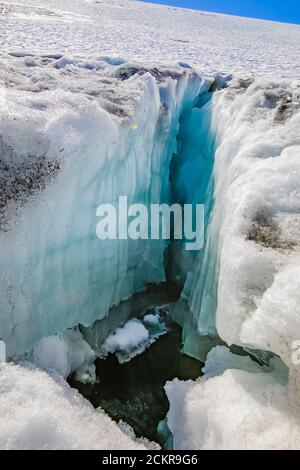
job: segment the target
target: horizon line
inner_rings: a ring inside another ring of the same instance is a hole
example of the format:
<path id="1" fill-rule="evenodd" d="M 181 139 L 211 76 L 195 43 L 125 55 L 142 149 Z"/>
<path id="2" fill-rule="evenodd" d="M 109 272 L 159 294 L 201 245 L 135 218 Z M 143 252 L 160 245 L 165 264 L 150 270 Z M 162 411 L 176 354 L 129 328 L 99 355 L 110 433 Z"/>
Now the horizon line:
<path id="1" fill-rule="evenodd" d="M 279 20 L 265 18 L 249 16 L 243 16 L 236 14 L 217 11 L 211 11 L 203 9 L 194 9 L 196 8 L 185 6 L 187 7 L 180 6 L 176 6 L 171 4 L 157 3 L 152 3 L 151 1 L 143 0 L 132 0 L 141 3 L 143 3 L 154 6 L 178 9 L 183 10 L 188 10 L 196 12 L 200 12 L 212 14 L 217 15 L 228 16 L 232 17 L 245 19 L 250 20 L 268 22 L 282 24 L 296 26 L 300 26 L 300 22 L 296 23 L 288 21 L 283 20 L 279 21 Z"/>

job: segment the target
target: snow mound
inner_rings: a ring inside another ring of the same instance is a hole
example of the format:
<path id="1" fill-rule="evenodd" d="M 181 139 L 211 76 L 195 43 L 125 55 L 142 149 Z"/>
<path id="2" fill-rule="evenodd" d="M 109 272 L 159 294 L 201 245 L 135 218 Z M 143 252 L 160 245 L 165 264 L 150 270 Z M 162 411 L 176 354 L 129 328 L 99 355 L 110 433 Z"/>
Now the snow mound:
<path id="1" fill-rule="evenodd" d="M 259 374 L 238 370 L 227 370 L 223 375 L 208 379 L 203 378 L 195 382 L 186 382 L 174 381 L 167 384 L 165 388 L 170 402 L 170 410 L 168 414 L 168 425 L 174 437 L 174 448 L 188 450 L 219 450 L 258 449 L 262 450 L 281 449 L 300 449 L 300 409 L 291 402 L 286 388 L 276 383 L 272 377 L 266 374 Z"/>
<path id="2" fill-rule="evenodd" d="M 43 20 L 50 21 L 55 21 L 59 20 L 72 21 L 80 20 L 81 21 L 85 20 L 89 20 L 89 18 L 69 12 L 67 12 L 60 10 L 49 9 L 42 6 L 25 5 L 17 4 L 6 2 L 5 3 L 1 2 L 0 5 L 0 18 L 8 20 L 16 18 L 20 21 L 28 19 L 34 21 L 39 21 Z"/>
<path id="3" fill-rule="evenodd" d="M 207 375 L 194 382 L 190 381 L 185 382 L 176 380 L 167 383 L 165 388 L 170 404 L 170 410 L 167 416 L 167 424 L 173 435 L 174 448 L 188 450 L 226 450 L 249 449 L 300 449 L 300 406 L 291 388 L 280 384 L 274 374 L 265 372 L 249 358 L 234 355 L 226 347 L 218 347 L 213 349 L 209 355 L 205 367 Z M 238 370 L 242 368 L 247 370 Z"/>
<path id="4" fill-rule="evenodd" d="M 46 371 L 54 371 L 60 374 L 66 379 L 70 374 L 75 373 L 77 380 L 83 383 L 92 383 L 96 381 L 95 368 L 94 361 L 96 357 L 94 352 L 88 344 L 83 338 L 79 330 L 76 328 L 53 336 L 42 339 L 34 349 L 33 354 L 33 362 Z"/>
<path id="5" fill-rule="evenodd" d="M 146 441 L 138 441 L 134 439 L 132 431 L 122 425 L 122 429 L 115 423 L 101 410 L 96 410 L 76 391 L 70 388 L 63 379 L 55 379 L 40 370 L 19 365 L 6 364 L 0 366 L 0 448 L 4 449 L 65 450 L 88 449 L 92 450 L 101 449 L 107 450 L 120 449 L 144 450 L 154 446 Z"/>

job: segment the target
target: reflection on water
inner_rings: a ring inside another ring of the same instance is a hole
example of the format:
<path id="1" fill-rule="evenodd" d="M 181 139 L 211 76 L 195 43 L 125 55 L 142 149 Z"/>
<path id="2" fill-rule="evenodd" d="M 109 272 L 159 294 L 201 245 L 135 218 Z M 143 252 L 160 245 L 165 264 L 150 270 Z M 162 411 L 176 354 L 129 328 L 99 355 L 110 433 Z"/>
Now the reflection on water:
<path id="1" fill-rule="evenodd" d="M 159 442 L 159 437 L 157 433 L 157 426 L 160 420 L 164 419 L 168 411 L 169 405 L 163 386 L 167 381 L 177 377 L 184 380 L 195 379 L 201 375 L 202 363 L 180 352 L 181 344 L 181 328 L 175 324 L 171 324 L 167 334 L 161 337 L 148 349 L 142 354 L 134 358 L 129 362 L 120 365 L 115 355 L 110 355 L 106 360 L 96 360 L 96 367 L 99 383 L 93 385 L 80 383 L 70 377 L 69 384 L 78 389 L 96 408 L 100 406 L 116 421 L 122 420 L 130 425 L 138 437 L 144 437 Z"/>

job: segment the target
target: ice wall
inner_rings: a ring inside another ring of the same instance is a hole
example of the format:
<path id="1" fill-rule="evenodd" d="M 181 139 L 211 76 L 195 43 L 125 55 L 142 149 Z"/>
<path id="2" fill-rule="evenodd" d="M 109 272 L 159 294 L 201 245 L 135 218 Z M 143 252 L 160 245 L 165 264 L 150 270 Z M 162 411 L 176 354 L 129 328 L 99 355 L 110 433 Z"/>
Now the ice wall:
<path id="1" fill-rule="evenodd" d="M 101 203 L 116 203 L 119 195 L 128 195 L 128 202 L 154 203 L 169 200 L 169 166 L 175 148 L 180 116 L 208 86 L 208 82 L 189 69 L 177 67 L 169 69 L 135 64 L 123 64 L 121 60 L 115 66 L 101 58 L 86 59 L 52 56 L 39 56 L 30 61 L 22 57 L 7 57 L 1 64 L 1 75 L 10 85 L 3 90 L 0 127 L 2 193 L 1 199 L 0 335 L 6 343 L 8 356 L 13 356 L 27 351 L 42 338 L 53 335 L 79 323 L 89 326 L 94 320 L 104 318 L 110 307 L 129 297 L 135 292 L 143 290 L 148 283 L 157 283 L 165 279 L 164 262 L 165 241 L 99 241 L 96 235 L 96 207 Z"/>
<path id="2" fill-rule="evenodd" d="M 299 303 L 299 276 L 297 272 L 299 264 L 300 214 L 299 189 L 300 185 L 299 152 L 299 83 L 288 81 L 271 81 L 259 79 L 242 78 L 231 80 L 225 90 L 215 92 L 212 99 L 211 112 L 211 126 L 216 139 L 213 204 L 204 256 L 198 259 L 195 269 L 188 278 L 183 294 L 188 303 L 193 321 L 186 317 L 187 329 L 197 328 L 199 335 L 213 335 L 216 331 L 229 345 L 236 344 L 275 352 L 281 356 L 289 366 L 293 340 L 297 340 L 299 336 L 296 310 Z M 197 350 L 191 343 L 198 340 L 187 334 L 185 350 Z"/>
<path id="3" fill-rule="evenodd" d="M 229 345 L 240 345 L 254 355 L 268 359 L 268 366 L 260 366 L 249 358 L 234 355 L 225 347 L 214 348 L 208 355 L 204 370 L 205 376 L 194 382 L 173 381 L 165 386 L 170 403 L 167 424 L 173 435 L 174 449 L 300 449 L 299 355 L 300 255 L 299 251 L 300 229 L 300 189 L 299 131 L 300 123 L 299 82 L 244 79 L 233 79 L 224 90 L 215 93 L 212 99 L 212 126 L 216 134 L 214 203 L 208 233 L 208 243 L 211 236 L 216 236 L 215 255 L 218 267 L 214 274 L 218 282 L 215 310 L 207 308 L 205 317 L 201 313 L 206 303 L 197 306 L 192 300 L 201 298 L 204 286 L 199 284 L 200 276 L 195 275 L 204 267 L 201 258 L 197 261 L 193 276 L 194 282 L 187 298 L 193 317 L 197 320 L 197 336 L 186 336 L 184 350 L 201 353 L 201 348 L 194 345 L 207 340 L 199 335 L 207 329 L 207 324 L 214 325 L 219 336 Z M 190 322 L 190 315 L 186 315 L 185 322 Z M 271 352 L 269 357 L 262 350 Z"/>
<path id="4" fill-rule="evenodd" d="M 216 95 L 215 110 L 219 117 L 221 142 L 216 155 L 216 172 L 222 205 L 215 203 L 222 209 L 219 247 L 220 269 L 216 323 L 219 334 L 229 344 L 233 343 L 269 350 L 279 355 L 291 367 L 292 343 L 299 335 L 297 308 L 299 304 L 299 282 L 300 198 L 299 127 L 300 123 L 299 82 L 258 80 L 242 91 L 235 82 L 222 97 Z M 227 175 L 224 182 L 224 165 L 228 166 Z"/>
<path id="5" fill-rule="evenodd" d="M 204 93 L 193 108 L 186 111 L 182 117 L 178 141 L 177 153 L 172 162 L 172 185 L 174 198 L 180 202 L 204 204 L 205 209 L 204 226 L 205 239 L 203 249 L 192 253 L 182 249 L 182 243 L 173 244 L 170 251 L 171 274 L 182 286 L 181 299 L 173 308 L 173 316 L 183 327 L 183 351 L 190 355 L 203 360 L 207 351 L 214 342 L 218 342 L 215 324 L 215 316 L 217 296 L 218 265 L 217 248 L 219 228 L 219 220 L 213 216 L 214 204 L 214 162 L 216 145 L 216 136 L 212 120 L 212 114 L 213 92 Z M 218 86 L 217 78 L 214 85 Z"/>

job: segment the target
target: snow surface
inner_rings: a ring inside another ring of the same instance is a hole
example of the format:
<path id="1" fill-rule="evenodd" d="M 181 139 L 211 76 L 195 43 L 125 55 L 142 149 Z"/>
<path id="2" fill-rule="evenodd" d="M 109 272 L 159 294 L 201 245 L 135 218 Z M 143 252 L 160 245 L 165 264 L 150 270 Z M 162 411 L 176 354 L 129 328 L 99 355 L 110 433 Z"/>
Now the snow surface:
<path id="1" fill-rule="evenodd" d="M 122 449 L 143 450 L 156 447 L 145 440 L 136 440 L 130 428 L 114 423 L 101 409 L 95 410 L 92 405 L 62 379 L 58 377 L 54 378 L 43 372 L 28 365 L 0 364 L 0 450 L 19 450 L 36 449 L 47 450 L 74 450 L 78 449 L 89 450 L 103 449 L 107 450 Z"/>
<path id="2" fill-rule="evenodd" d="M 269 74 L 292 78 L 299 76 L 300 26 L 228 16 L 205 12 L 188 10 L 127 0 L 17 0 L 15 5 L 0 4 L 0 49 L 7 52 L 27 50 L 29 54 L 43 53 L 51 51 L 74 55 L 74 53 L 97 53 L 110 56 L 121 56 L 127 59 L 158 61 L 164 64 L 179 61 L 200 67 L 202 73 L 227 72 L 252 72 L 256 74 Z"/>
<path id="3" fill-rule="evenodd" d="M 286 378 L 282 368 L 275 360 L 270 367 L 261 367 L 249 358 L 231 353 L 227 347 L 219 346 L 209 352 L 203 371 L 205 375 L 197 380 L 184 382 L 176 379 L 166 384 L 165 388 L 170 404 L 170 410 L 167 416 L 167 425 L 173 435 L 174 449 L 202 450 L 275 449 L 300 449 L 300 404 L 291 385 L 286 385 Z"/>
<path id="4" fill-rule="evenodd" d="M 146 4 L 124 0 L 101 2 L 75 0 L 19 1 L 17 5 L 0 3 L 0 133 L 1 169 L 0 229 L 1 260 L 0 333 L 6 344 L 8 356 L 17 356 L 41 342 L 36 357 L 41 366 L 58 368 L 63 376 L 85 363 L 91 352 L 80 337 L 72 355 L 61 335 L 43 340 L 81 322 L 87 326 L 106 315 L 110 307 L 140 291 L 149 283 L 164 281 L 164 243 L 99 243 L 95 236 L 97 204 L 116 201 L 120 193 L 146 204 L 168 200 L 170 161 L 181 145 L 180 158 L 192 157 L 176 164 L 183 169 L 176 181 L 178 193 L 188 198 L 207 197 L 209 223 L 205 248 L 191 269 L 189 261 L 181 258 L 181 249 L 175 252 L 175 277 L 190 269 L 182 296 L 190 310 L 181 319 L 184 329 L 184 350 L 197 357 L 198 335 L 220 336 L 226 343 L 270 351 L 279 355 L 290 370 L 288 386 L 274 373 L 256 367 L 249 358 L 234 357 L 222 348 L 211 352 L 205 367 L 206 376 L 195 382 L 174 381 L 165 387 L 171 404 L 167 420 L 177 448 L 299 448 L 299 370 L 292 360 L 292 343 L 300 337 L 299 314 L 300 162 L 299 26 L 245 19 Z M 19 366 L 0 366 L 1 406 L 0 438 L 4 448 L 123 446 L 138 446 L 105 416 L 96 412 L 63 382 L 54 381 L 44 373 Z M 216 72 L 227 74 L 218 82 L 228 85 L 201 108 L 195 106 L 195 98 L 205 97 Z M 193 155 L 200 144 L 205 149 L 199 162 Z M 198 189 L 198 175 L 204 168 L 205 177 Z M 47 354 L 54 346 L 58 361 Z M 215 149 L 215 163 L 211 175 L 212 155 Z M 187 126 L 195 141 L 188 140 Z M 106 431 L 111 425 L 115 438 Z M 184 116 L 182 128 L 179 121 Z"/>
<path id="5" fill-rule="evenodd" d="M 216 153 L 216 192 L 219 191 L 215 216 L 221 218 L 219 254 L 220 269 L 216 323 L 219 334 L 229 344 L 241 344 L 273 351 L 290 366 L 291 341 L 299 337 L 299 327 L 297 309 L 299 305 L 300 205 L 300 143 L 299 138 L 300 116 L 300 82 L 257 80 L 242 95 L 232 86 L 221 96 L 216 96 L 215 107 L 215 118 L 219 123 L 220 145 Z M 267 316 L 269 320 L 264 339 L 263 324 Z M 252 327 L 251 337 L 247 332 Z M 278 344 L 273 343 L 276 335 Z"/>
<path id="6" fill-rule="evenodd" d="M 289 380 L 287 386 L 285 369 L 280 365 L 280 373 L 267 373 L 264 367 L 260 369 L 249 358 L 235 357 L 223 348 L 217 348 L 209 353 L 204 370 L 206 376 L 195 383 L 174 381 L 166 387 L 170 403 L 168 422 L 176 448 L 221 449 L 257 448 L 276 449 L 300 448 L 299 381 L 299 366 L 293 362 L 293 342 L 299 340 L 300 271 L 300 168 L 299 163 L 300 81 L 257 79 L 233 79 L 226 89 L 215 93 L 212 99 L 212 124 L 216 136 L 214 205 L 208 230 L 207 253 L 212 241 L 216 248 L 217 264 L 209 258 L 203 270 L 202 258 L 198 260 L 194 270 L 189 276 L 183 294 L 190 308 L 191 316 L 184 319 L 185 337 L 185 350 L 192 350 L 193 329 L 197 328 L 200 335 L 218 334 L 229 345 L 241 345 L 259 355 L 259 349 L 277 353 L 289 369 Z M 210 302 L 213 291 L 217 296 L 217 308 Z"/>
<path id="7" fill-rule="evenodd" d="M 195 450 L 230 450 L 247 449 L 252 450 L 296 449 L 300 449 L 300 411 L 299 404 L 291 401 L 288 390 L 285 386 L 279 384 L 271 374 L 253 373 L 248 371 L 231 369 L 226 371 L 221 375 L 210 378 L 203 377 L 194 382 L 190 381 L 184 382 L 177 380 L 167 383 L 165 387 L 170 404 L 170 410 L 167 418 L 168 426 L 173 435 L 174 449 Z"/>

